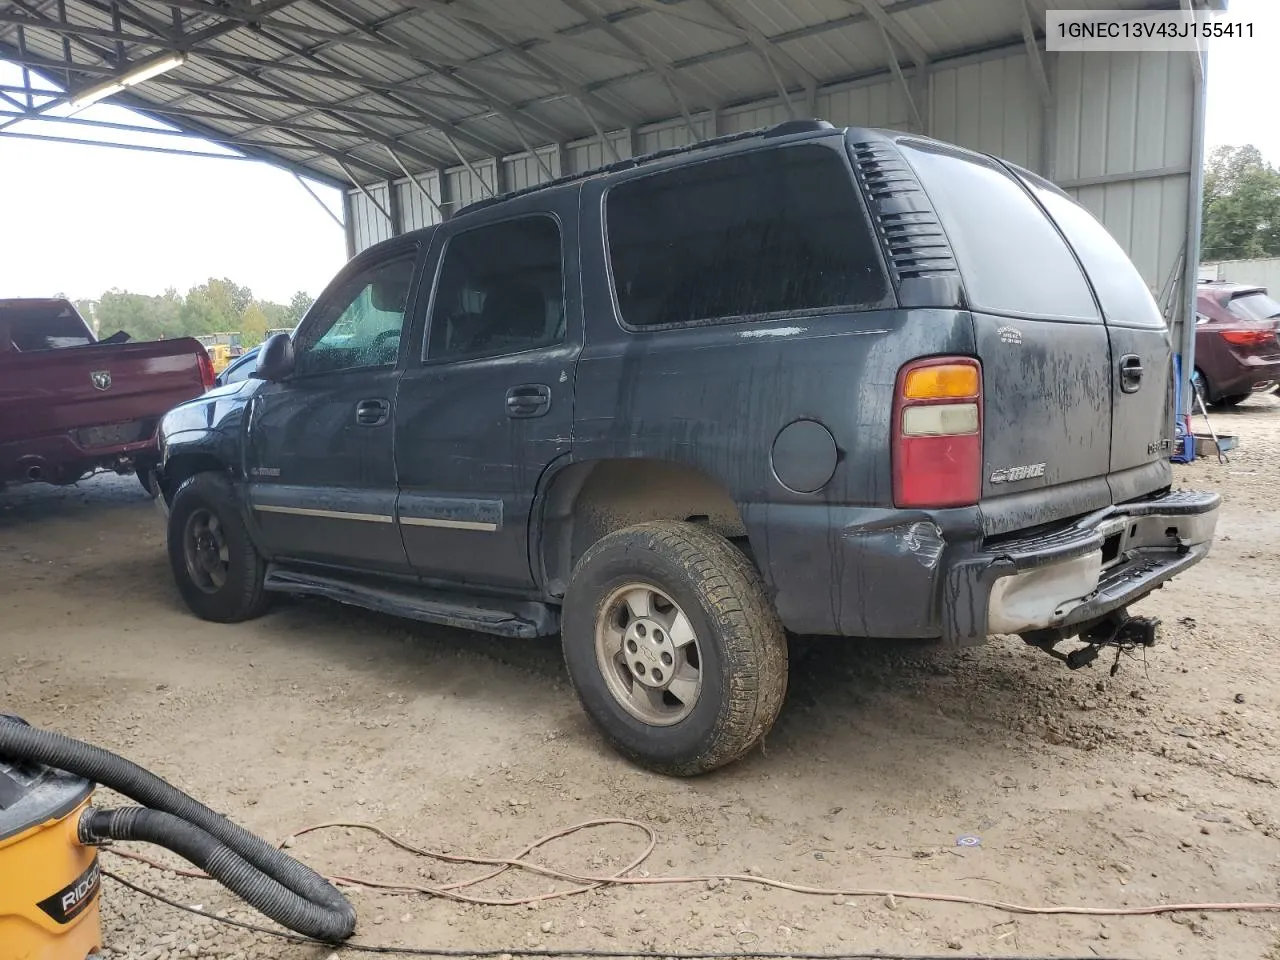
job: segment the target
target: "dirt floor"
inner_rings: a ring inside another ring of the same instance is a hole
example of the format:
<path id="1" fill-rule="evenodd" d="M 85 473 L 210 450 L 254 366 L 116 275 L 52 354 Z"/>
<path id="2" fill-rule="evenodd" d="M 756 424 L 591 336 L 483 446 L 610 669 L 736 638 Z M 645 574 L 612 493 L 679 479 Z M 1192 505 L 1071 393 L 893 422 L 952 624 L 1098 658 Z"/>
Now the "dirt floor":
<path id="1" fill-rule="evenodd" d="M 719 774 L 685 782 L 635 770 L 602 746 L 573 698 L 554 642 L 502 641 L 406 623 L 319 601 L 285 601 L 262 621 L 231 627 L 199 622 L 181 606 L 164 559 L 162 520 L 131 479 L 97 479 L 69 489 L 27 488 L 0 493 L 0 709 L 122 752 L 273 841 L 311 824 L 334 820 L 370 822 L 424 848 L 505 857 L 549 832 L 596 817 L 631 818 L 652 825 L 659 843 L 637 876 L 755 873 L 813 886 L 949 893 L 1030 904 L 1136 906 L 1162 901 L 1280 901 L 1280 676 L 1277 671 L 1280 516 L 1280 401 L 1263 397 L 1214 416 L 1218 429 L 1240 435 L 1229 466 L 1210 458 L 1178 470 L 1178 485 L 1219 489 L 1227 499 L 1213 556 L 1140 607 L 1165 621 L 1162 644 L 1110 677 L 1106 661 L 1075 673 L 1010 639 L 946 659 L 913 660 L 886 646 L 820 645 L 795 664 L 787 706 L 765 749 Z M 687 885 L 618 887 L 526 906 L 481 906 L 355 889 L 361 942 L 448 947 L 586 947 L 643 952 L 755 950 L 1280 958 L 1280 913 L 1202 913 L 1137 917 L 1021 916 L 987 908 L 877 896 L 813 896 L 707 880 Z M 103 924 L 113 957 L 154 960 L 212 956 L 326 960 L 331 950 L 284 943 L 176 912 L 106 880 Z M 435 886 L 483 872 L 394 851 L 372 834 L 338 829 L 297 838 L 291 851 L 327 873 Z M 644 849 L 642 832 L 613 826 L 572 834 L 536 856 L 580 875 L 614 872 Z M 205 912 L 255 919 L 219 888 L 104 854 L 105 867 Z M 545 878 L 508 875 L 469 892 L 499 899 L 545 893 L 558 886 Z"/>

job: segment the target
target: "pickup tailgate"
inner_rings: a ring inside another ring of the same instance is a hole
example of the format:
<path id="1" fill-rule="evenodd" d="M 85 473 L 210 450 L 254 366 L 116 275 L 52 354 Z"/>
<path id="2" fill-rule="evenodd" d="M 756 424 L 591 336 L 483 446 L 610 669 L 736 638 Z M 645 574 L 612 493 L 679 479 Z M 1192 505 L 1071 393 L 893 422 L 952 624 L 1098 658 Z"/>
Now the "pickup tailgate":
<path id="1" fill-rule="evenodd" d="M 70 443 L 68 450 L 92 456 L 152 439 L 158 419 L 172 407 L 205 391 L 204 348 L 192 338 L 163 341 L 69 347 L 31 352 L 0 354 L 0 453 L 9 463 L 0 462 L 0 473 L 4 473 L 38 441 L 53 439 Z"/>

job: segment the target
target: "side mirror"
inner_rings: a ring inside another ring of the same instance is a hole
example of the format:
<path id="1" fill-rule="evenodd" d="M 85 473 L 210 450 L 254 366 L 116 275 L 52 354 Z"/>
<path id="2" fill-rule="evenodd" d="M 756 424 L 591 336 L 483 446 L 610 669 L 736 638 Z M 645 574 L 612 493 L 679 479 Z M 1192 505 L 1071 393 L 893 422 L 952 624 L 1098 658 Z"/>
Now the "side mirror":
<path id="1" fill-rule="evenodd" d="M 275 334 L 262 345 L 258 356 L 256 369 L 251 376 L 255 378 L 274 382 L 278 382 L 288 377 L 294 370 L 295 357 L 292 339 L 288 334 Z"/>

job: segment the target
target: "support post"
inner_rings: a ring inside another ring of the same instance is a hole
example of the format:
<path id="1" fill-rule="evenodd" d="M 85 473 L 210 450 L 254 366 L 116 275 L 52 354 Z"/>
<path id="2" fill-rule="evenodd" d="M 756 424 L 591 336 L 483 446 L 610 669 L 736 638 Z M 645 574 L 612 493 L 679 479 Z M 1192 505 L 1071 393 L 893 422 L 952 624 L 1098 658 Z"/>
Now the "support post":
<path id="1" fill-rule="evenodd" d="M 440 166 L 437 170 L 439 189 L 439 202 L 437 208 L 441 217 L 441 223 L 447 220 L 454 214 L 452 189 L 448 176 L 447 167 Z"/>
<path id="2" fill-rule="evenodd" d="M 400 194 L 394 179 L 389 178 L 383 182 L 387 191 L 389 220 L 392 236 L 401 236 L 405 231 L 404 227 L 403 210 Z"/>
<path id="3" fill-rule="evenodd" d="M 1184 264 L 1183 285 L 1183 312 L 1179 341 L 1179 351 L 1181 355 L 1181 414 L 1189 414 L 1192 410 L 1192 394 L 1190 383 L 1195 370 L 1196 306 L 1198 287 L 1198 270 L 1202 233 L 1202 209 L 1205 126 L 1205 106 L 1208 68 L 1207 53 L 1201 49 L 1191 55 L 1196 58 L 1197 70 L 1193 82 L 1193 128 L 1191 162 L 1188 190 L 1188 210 L 1187 251 Z"/>
<path id="4" fill-rule="evenodd" d="M 349 188 L 344 188 L 342 193 L 343 203 L 343 217 L 347 256 L 350 260 L 357 253 L 355 231 L 355 221 L 351 193 Z"/>

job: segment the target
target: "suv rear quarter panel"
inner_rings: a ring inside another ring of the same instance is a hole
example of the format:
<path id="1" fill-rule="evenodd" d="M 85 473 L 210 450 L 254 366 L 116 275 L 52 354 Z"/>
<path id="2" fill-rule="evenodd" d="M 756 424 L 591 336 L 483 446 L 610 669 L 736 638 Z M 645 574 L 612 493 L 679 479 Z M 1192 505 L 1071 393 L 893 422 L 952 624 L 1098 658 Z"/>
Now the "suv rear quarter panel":
<path id="1" fill-rule="evenodd" d="M 824 609 L 814 609 L 808 598 L 779 592 L 775 599 L 784 622 L 796 632 L 936 636 L 937 608 L 933 576 L 921 576 L 920 556 L 903 547 L 904 531 L 930 514 L 893 509 L 890 416 L 897 373 L 905 362 L 926 355 L 974 355 L 973 322 L 967 311 L 938 309 L 838 311 L 663 329 L 626 330 L 621 326 L 610 283 L 602 208 L 607 183 L 597 179 L 584 187 L 582 243 L 586 343 L 577 368 L 573 461 L 666 460 L 695 469 L 720 483 L 737 505 L 757 563 L 771 586 L 779 582 L 776 571 L 801 569 L 830 596 Z M 771 462 L 774 440 L 785 426 L 802 419 L 817 420 L 832 434 L 839 455 L 833 476 L 813 494 L 791 490 L 778 479 Z M 976 528 L 976 511 L 951 512 L 950 529 Z M 867 598 L 887 589 L 902 603 L 868 603 Z M 847 574 L 857 567 L 856 585 Z"/>

